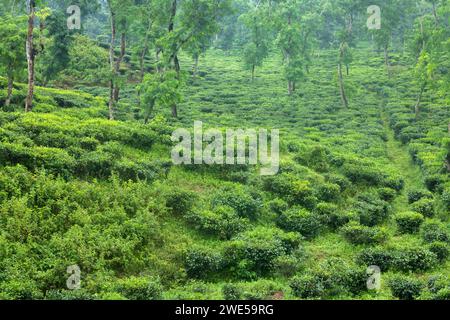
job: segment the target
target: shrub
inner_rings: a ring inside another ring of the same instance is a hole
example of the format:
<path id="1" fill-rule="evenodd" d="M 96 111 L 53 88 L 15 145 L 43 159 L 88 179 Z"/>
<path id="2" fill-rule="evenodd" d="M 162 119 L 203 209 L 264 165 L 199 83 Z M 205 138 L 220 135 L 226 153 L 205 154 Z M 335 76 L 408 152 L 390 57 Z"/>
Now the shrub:
<path id="1" fill-rule="evenodd" d="M 390 269 L 393 259 L 393 254 L 385 249 L 379 248 L 369 248 L 363 250 L 358 254 L 356 259 L 358 263 L 367 267 L 373 265 L 377 266 L 384 272 Z"/>
<path id="2" fill-rule="evenodd" d="M 310 182 L 306 180 L 297 180 L 293 177 L 285 173 L 274 176 L 264 178 L 264 187 L 266 191 L 272 192 L 288 202 L 289 203 L 295 205 L 300 205 L 306 208 L 313 208 L 316 204 L 317 200 L 314 195 L 314 191 L 311 186 Z"/>
<path id="3" fill-rule="evenodd" d="M 242 297 L 242 293 L 243 295 L 242 289 L 238 286 L 234 284 L 230 283 L 223 285 L 222 290 L 223 296 L 225 300 L 240 300 Z"/>
<path id="4" fill-rule="evenodd" d="M 416 189 L 412 189 L 414 190 L 409 190 L 407 194 L 408 196 L 408 200 L 410 204 L 414 203 L 424 198 L 430 199 L 432 198 L 432 194 L 428 191 L 426 190 Z"/>
<path id="5" fill-rule="evenodd" d="M 448 277 L 440 275 L 436 275 L 438 276 L 434 276 L 430 277 L 427 283 L 427 287 L 429 295 L 425 297 L 427 298 L 425 299 L 440 300 L 450 300 L 450 282 Z"/>
<path id="6" fill-rule="evenodd" d="M 320 297 L 324 295 L 324 286 L 320 278 L 315 275 L 306 274 L 301 276 L 297 276 L 291 279 L 290 284 L 289 284 L 292 290 L 294 296 L 304 299 Z"/>
<path id="7" fill-rule="evenodd" d="M 345 213 L 341 212 L 337 206 L 333 204 L 327 203 L 319 203 L 316 207 L 314 212 L 317 213 L 319 219 L 320 219 L 321 223 L 327 226 L 332 230 L 336 230 L 349 222 L 356 217 L 351 213 Z"/>
<path id="8" fill-rule="evenodd" d="M 287 255 L 277 257 L 274 261 L 274 269 L 276 270 L 277 274 L 281 275 L 283 277 L 292 277 L 298 270 L 298 261 L 295 256 Z"/>
<path id="9" fill-rule="evenodd" d="M 112 155 L 108 153 L 98 150 L 90 152 L 83 153 L 79 159 L 77 163 L 77 171 L 80 175 L 84 176 L 88 176 L 100 178 L 106 178 L 111 175 L 112 169 L 114 163 L 114 159 Z"/>
<path id="10" fill-rule="evenodd" d="M 428 243 L 439 241 L 437 242 L 448 242 L 449 240 L 449 236 L 444 225 L 441 222 L 432 220 L 431 221 L 427 221 L 422 225 L 421 232 L 423 240 Z"/>
<path id="11" fill-rule="evenodd" d="M 434 253 L 427 249 L 423 248 L 409 248 L 407 249 L 396 250 L 393 255 L 393 259 L 392 263 L 395 268 L 401 271 L 406 271 L 404 272 L 413 271 L 426 271 L 436 266 L 437 264 L 437 257 Z"/>
<path id="12" fill-rule="evenodd" d="M 349 163 L 345 163 L 343 167 L 343 171 L 346 177 L 350 179 L 354 183 L 362 183 L 366 184 L 370 186 L 375 186 L 380 185 L 383 180 L 383 175 L 379 170 L 375 169 L 369 165 L 362 164 L 358 163 L 359 164 Z"/>
<path id="13" fill-rule="evenodd" d="M 418 281 L 414 279 L 402 276 L 398 276 L 389 280 L 389 285 L 391 289 L 393 296 L 401 300 L 413 300 L 419 296 L 421 292 L 422 288 L 422 284 Z"/>
<path id="14" fill-rule="evenodd" d="M 404 234 L 407 233 L 415 233 L 419 231 L 420 227 L 424 220 L 422 214 L 413 212 L 405 212 L 397 215 L 395 218 L 398 228 L 399 232 Z"/>
<path id="15" fill-rule="evenodd" d="M 441 200 L 447 211 L 450 211 L 450 188 L 448 187 L 444 189 L 441 195 Z"/>
<path id="16" fill-rule="evenodd" d="M 428 190 L 435 192 L 440 190 L 442 186 L 442 184 L 444 180 L 443 176 L 439 174 L 432 174 L 434 175 L 430 175 L 426 176 L 425 180 L 425 184 Z"/>
<path id="17" fill-rule="evenodd" d="M 434 216 L 435 213 L 434 202 L 433 200 L 425 198 L 423 198 L 413 203 L 411 207 L 413 211 L 417 212 L 421 214 L 426 217 L 430 218 Z"/>
<path id="18" fill-rule="evenodd" d="M 387 234 L 385 230 L 379 228 L 363 226 L 355 222 L 348 224 L 342 228 L 343 235 L 350 243 L 355 244 L 371 244 L 384 242 L 387 238 Z"/>
<path id="19" fill-rule="evenodd" d="M 402 190 L 403 190 L 405 182 L 404 181 L 401 177 L 397 177 L 389 176 L 384 179 L 383 184 L 386 187 L 394 190 L 398 192 L 399 192 Z"/>
<path id="20" fill-rule="evenodd" d="M 156 300 L 161 299 L 162 295 L 162 287 L 158 279 L 151 279 L 143 277 L 130 277 L 128 278 L 119 280 L 116 285 L 116 291 L 123 295 L 125 297 L 130 300 Z"/>
<path id="21" fill-rule="evenodd" d="M 341 189 L 338 184 L 328 183 L 324 183 L 326 184 L 321 184 L 318 188 L 317 195 L 318 193 L 318 197 L 321 201 L 330 202 L 331 202 L 338 199 L 340 195 L 341 191 Z"/>
<path id="22" fill-rule="evenodd" d="M 312 239 L 318 235 L 321 227 L 320 219 L 314 214 L 302 208 L 295 207 L 281 214 L 277 218 L 277 225 L 281 228 L 288 231 L 298 232 L 304 237 L 308 239 Z"/>
<path id="23" fill-rule="evenodd" d="M 291 280 L 290 285 L 294 295 L 301 298 L 324 298 L 352 294 L 358 294 L 367 289 L 366 283 L 367 277 L 365 270 L 351 267 L 343 260 L 339 258 L 331 258 L 319 264 L 318 269 L 311 273 L 295 277 Z"/>
<path id="24" fill-rule="evenodd" d="M 221 267 L 222 259 L 221 255 L 208 248 L 199 247 L 195 247 L 188 250 L 185 256 L 184 264 L 187 274 L 190 278 L 196 278 L 198 279 L 207 277 L 213 273 L 218 271 Z"/>
<path id="25" fill-rule="evenodd" d="M 384 201 L 379 199 L 375 196 L 371 194 L 365 194 L 358 197 L 357 202 L 355 205 L 355 209 L 359 216 L 361 224 L 368 226 L 374 226 L 383 222 L 388 216 L 389 212 L 389 208 L 388 203 Z"/>
<path id="26" fill-rule="evenodd" d="M 23 165 L 29 169 L 32 170 L 43 168 L 51 172 L 68 178 L 73 172 L 76 162 L 74 158 L 68 154 L 67 150 L 37 146 L 31 148 L 20 144 L 13 144 L 5 142 L 0 144 L 0 162 L 4 164 L 19 164 Z"/>
<path id="27" fill-rule="evenodd" d="M 449 246 L 447 243 L 441 242 L 434 242 L 430 244 L 429 249 L 432 252 L 436 255 L 439 262 L 444 262 L 448 259 L 449 255 Z"/>
<path id="28" fill-rule="evenodd" d="M 274 270 L 274 260 L 278 257 L 288 253 L 292 246 L 296 246 L 299 241 L 293 238 L 287 234 L 275 229 L 265 228 L 257 228 L 257 229 L 240 234 L 234 241 L 227 243 L 224 252 L 224 257 L 226 260 L 226 265 L 231 268 L 235 275 L 241 278 L 253 278 L 259 275 L 264 275 Z"/>
<path id="29" fill-rule="evenodd" d="M 342 192 L 346 190 L 351 186 L 351 182 L 344 176 L 335 174 L 328 174 L 327 176 L 326 174 L 327 181 L 333 184 L 335 184 L 339 186 Z"/>
<path id="30" fill-rule="evenodd" d="M 270 210 L 276 214 L 280 214 L 288 209 L 289 206 L 288 205 L 284 200 L 278 198 L 273 200 L 268 203 L 268 208 L 269 206 Z"/>
<path id="31" fill-rule="evenodd" d="M 166 207 L 171 209 L 172 213 L 177 214 L 185 215 L 189 213 L 193 207 L 196 200 L 196 194 L 190 191 L 183 190 L 179 189 L 172 189 L 166 195 Z"/>
<path id="32" fill-rule="evenodd" d="M 217 192 L 214 196 L 211 203 L 213 207 L 222 206 L 227 206 L 232 208 L 236 210 L 237 214 L 241 217 L 252 219 L 256 217 L 258 214 L 262 205 L 262 201 L 254 195 L 246 191 L 243 187 L 239 186 L 234 186 L 232 187 L 226 187 Z"/>
<path id="33" fill-rule="evenodd" d="M 45 300 L 53 300 L 67 301 L 65 300 L 75 301 L 80 300 L 78 301 L 94 300 L 94 296 L 90 293 L 83 289 L 78 289 L 80 290 L 51 290 L 47 291 L 45 296 Z"/>
<path id="34" fill-rule="evenodd" d="M 379 188 L 378 190 L 378 194 L 381 199 L 388 202 L 394 200 L 397 195 L 397 194 L 396 190 L 390 188 L 386 188 Z"/>
<path id="35" fill-rule="evenodd" d="M 197 227 L 209 233 L 215 234 L 221 239 L 229 240 L 235 235 L 247 229 L 249 223 L 248 219 L 239 217 L 233 208 L 225 206 L 221 206 L 214 209 L 214 211 L 204 211 L 200 213 L 193 213 L 188 216 L 189 220 Z"/>

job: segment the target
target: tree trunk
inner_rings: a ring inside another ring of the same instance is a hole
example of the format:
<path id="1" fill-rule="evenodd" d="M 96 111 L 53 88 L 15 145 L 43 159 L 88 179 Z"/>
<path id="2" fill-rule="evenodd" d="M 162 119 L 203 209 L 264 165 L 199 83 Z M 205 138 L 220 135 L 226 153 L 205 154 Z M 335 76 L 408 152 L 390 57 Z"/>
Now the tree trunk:
<path id="1" fill-rule="evenodd" d="M 344 84 L 342 70 L 342 63 L 339 63 L 338 66 L 338 73 L 340 89 L 340 93 L 342 102 L 344 107 L 347 108 L 348 108 L 348 101 L 346 96 Z"/>
<path id="2" fill-rule="evenodd" d="M 111 29 L 111 41 L 110 46 L 109 55 L 111 74 L 111 78 L 109 86 L 110 90 L 109 109 L 109 119 L 114 121 L 115 103 L 114 95 L 115 81 L 116 74 L 115 65 L 115 53 L 114 53 L 116 33 L 116 28 L 115 13 L 111 6 L 110 1 L 107 1 L 110 7 Z"/>
<path id="3" fill-rule="evenodd" d="M 193 73 L 193 78 L 196 78 L 198 73 L 199 57 L 197 54 L 194 58 Z"/>
<path id="4" fill-rule="evenodd" d="M 126 53 L 126 34 L 123 32 L 121 35 L 121 49 L 120 54 L 116 62 L 115 69 L 115 74 L 118 75 L 120 70 L 120 67 Z M 119 84 L 116 80 L 116 82 L 114 86 L 114 91 L 113 96 L 116 103 L 119 101 L 120 89 Z"/>
<path id="5" fill-rule="evenodd" d="M 157 72 L 160 73 L 162 72 L 162 69 L 160 63 L 160 56 L 161 50 L 160 48 L 156 48 L 155 52 L 155 56 L 157 67 Z"/>
<path id="6" fill-rule="evenodd" d="M 252 81 L 253 83 L 255 76 L 255 65 L 252 65 L 251 82 Z"/>
<path id="7" fill-rule="evenodd" d="M 417 119 L 420 113 L 420 106 L 422 99 L 424 91 L 426 86 L 426 82 L 424 82 L 421 86 L 420 92 L 418 96 L 418 98 L 414 109 L 415 111 L 415 115 L 416 119 Z"/>
<path id="8" fill-rule="evenodd" d="M 33 106 L 34 85 L 35 71 L 35 51 L 33 45 L 33 36 L 34 26 L 36 7 L 36 0 L 29 0 L 28 7 L 29 5 L 28 12 L 29 10 L 28 23 L 28 29 L 26 45 L 26 50 L 28 69 L 28 90 L 25 105 L 25 112 L 31 111 Z"/>
<path id="9" fill-rule="evenodd" d="M 172 0 L 172 4 L 170 12 L 170 16 L 168 28 L 168 33 L 172 33 L 174 29 L 174 23 L 177 11 L 177 1 L 179 0 Z M 171 52 L 170 60 L 173 64 L 173 66 L 177 74 L 177 79 L 180 79 L 180 66 L 176 50 L 175 52 Z M 177 105 L 173 103 L 172 108 L 172 115 L 174 118 L 178 118 Z"/>
<path id="10" fill-rule="evenodd" d="M 346 75 L 349 76 L 349 66 L 347 63 L 346 68 Z"/>
<path id="11" fill-rule="evenodd" d="M 288 81 L 288 94 L 291 95 L 292 95 L 293 91 L 293 82 L 289 80 Z"/>
<path id="12" fill-rule="evenodd" d="M 5 106 L 9 106 L 11 102 L 13 87 L 13 82 L 14 80 L 12 76 L 9 76 L 8 79 L 7 95 L 5 103 Z"/>
<path id="13" fill-rule="evenodd" d="M 178 116 L 177 109 L 177 105 L 175 104 L 173 105 L 172 106 L 172 116 L 175 118 L 179 117 Z"/>
<path id="14" fill-rule="evenodd" d="M 435 23 L 437 27 L 439 24 L 439 19 L 437 13 L 436 3 L 434 2 L 432 3 L 433 7 L 433 15 L 435 19 Z"/>
<path id="15" fill-rule="evenodd" d="M 145 71 L 145 57 L 148 51 L 149 41 L 149 34 L 151 29 L 152 23 L 152 22 L 150 19 L 149 22 L 147 30 L 144 41 L 144 45 L 143 50 L 141 54 L 140 61 L 140 77 L 141 81 L 143 80 Z"/>

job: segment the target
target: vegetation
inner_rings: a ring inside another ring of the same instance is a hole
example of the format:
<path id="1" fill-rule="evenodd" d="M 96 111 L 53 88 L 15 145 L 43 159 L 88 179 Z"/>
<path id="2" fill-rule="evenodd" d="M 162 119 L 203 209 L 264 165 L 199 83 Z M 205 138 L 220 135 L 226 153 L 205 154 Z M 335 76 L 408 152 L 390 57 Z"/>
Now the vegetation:
<path id="1" fill-rule="evenodd" d="M 169 0 L 29 1 L 5 0 L 0 3 L 0 259 L 0 299 L 116 300 L 187 299 L 421 299 L 442 300 L 450 298 L 450 97 L 450 1 L 356 0 L 257 0 Z M 261 176 L 257 165 L 174 165 L 171 159 L 172 132 L 201 120 L 205 129 L 280 129 L 280 167 L 277 175 Z M 367 29 L 367 6 L 375 4 L 381 7 L 381 29 Z M 66 9 L 72 4 L 80 7 L 81 29 L 68 29 Z M 373 291 L 367 287 L 369 265 L 381 268 L 382 288 Z M 66 270 L 71 266 L 79 266 L 80 278 Z M 72 290 L 67 283 L 79 279 L 79 289 Z"/>

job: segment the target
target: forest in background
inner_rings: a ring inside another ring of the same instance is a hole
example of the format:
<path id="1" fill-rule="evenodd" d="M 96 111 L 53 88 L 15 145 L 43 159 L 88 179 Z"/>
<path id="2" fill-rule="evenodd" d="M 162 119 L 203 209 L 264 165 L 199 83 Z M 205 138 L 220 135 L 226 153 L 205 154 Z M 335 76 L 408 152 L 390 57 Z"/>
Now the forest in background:
<path id="1" fill-rule="evenodd" d="M 0 0 L 0 299 L 247 299 L 449 299 L 450 295 L 450 152 L 450 0 L 224 0 Z M 277 175 L 261 177 L 257 167 L 245 165 L 173 165 L 171 158 L 171 133 L 178 128 L 191 128 L 195 120 L 210 128 L 280 129 L 280 169 Z M 369 266 L 379 267 L 382 287 L 374 289 L 367 285 Z"/>

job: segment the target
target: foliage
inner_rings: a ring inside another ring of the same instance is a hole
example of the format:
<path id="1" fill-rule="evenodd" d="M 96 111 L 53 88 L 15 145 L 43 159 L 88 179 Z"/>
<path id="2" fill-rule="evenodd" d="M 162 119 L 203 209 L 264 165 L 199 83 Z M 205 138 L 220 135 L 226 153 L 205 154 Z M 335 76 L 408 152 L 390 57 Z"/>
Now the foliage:
<path id="1" fill-rule="evenodd" d="M 422 214 L 413 212 L 405 212 L 398 214 L 395 218 L 396 222 L 400 233 L 414 233 L 419 231 L 420 227 L 424 220 L 424 218 Z"/>

